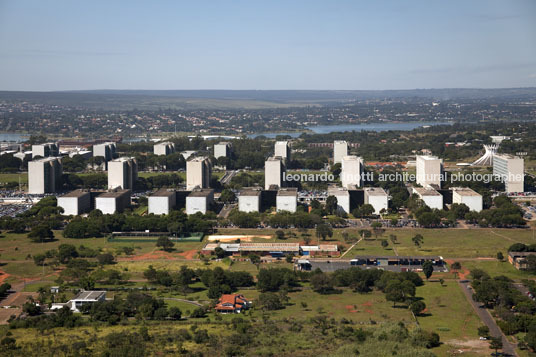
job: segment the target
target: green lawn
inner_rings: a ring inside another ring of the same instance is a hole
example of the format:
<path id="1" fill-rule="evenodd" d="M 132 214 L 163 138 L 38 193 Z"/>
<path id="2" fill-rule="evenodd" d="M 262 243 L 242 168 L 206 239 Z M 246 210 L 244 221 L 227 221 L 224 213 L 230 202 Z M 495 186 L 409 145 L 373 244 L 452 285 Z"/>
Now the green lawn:
<path id="1" fill-rule="evenodd" d="M 27 173 L 19 173 L 21 174 L 15 173 L 0 173 L 0 183 L 16 182 L 17 184 L 19 181 L 19 177 L 21 183 L 26 184 L 28 180 L 28 176 Z"/>
<path id="2" fill-rule="evenodd" d="M 514 280 L 529 279 L 536 279 L 536 274 L 532 274 L 528 272 L 515 269 L 512 264 L 507 261 L 503 261 L 501 262 L 496 260 L 494 261 L 461 261 L 462 269 L 472 270 L 476 268 L 481 269 L 487 272 L 490 276 L 494 276 L 503 275 L 509 278 Z"/>

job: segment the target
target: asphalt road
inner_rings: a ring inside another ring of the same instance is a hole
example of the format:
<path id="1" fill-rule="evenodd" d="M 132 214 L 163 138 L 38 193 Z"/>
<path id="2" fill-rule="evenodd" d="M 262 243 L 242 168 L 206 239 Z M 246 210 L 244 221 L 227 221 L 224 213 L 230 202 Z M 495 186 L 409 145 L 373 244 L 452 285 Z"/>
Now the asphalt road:
<path id="1" fill-rule="evenodd" d="M 504 355 L 514 356 L 518 356 L 515 350 L 516 346 L 510 342 L 502 332 L 491 315 L 487 309 L 483 308 L 479 302 L 475 302 L 472 297 L 473 293 L 471 289 L 469 288 L 470 284 L 468 281 L 463 283 L 459 281 L 459 284 L 467 299 L 473 307 L 477 314 L 485 325 L 489 328 L 491 336 L 495 337 L 499 337 L 502 339 L 503 347 L 502 351 Z"/>

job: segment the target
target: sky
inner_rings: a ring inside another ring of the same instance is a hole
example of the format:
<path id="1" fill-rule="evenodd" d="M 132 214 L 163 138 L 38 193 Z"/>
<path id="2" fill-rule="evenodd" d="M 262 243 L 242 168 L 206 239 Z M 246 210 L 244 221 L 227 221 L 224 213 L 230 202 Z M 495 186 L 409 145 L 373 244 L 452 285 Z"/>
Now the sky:
<path id="1" fill-rule="evenodd" d="M 122 89 L 282 89 L 321 90 L 447 88 L 491 88 L 536 86 L 536 0 L 427 0 L 423 1 L 341 0 L 264 0 L 118 1 L 0 0 L 0 90 L 50 91 L 59 90 Z"/>

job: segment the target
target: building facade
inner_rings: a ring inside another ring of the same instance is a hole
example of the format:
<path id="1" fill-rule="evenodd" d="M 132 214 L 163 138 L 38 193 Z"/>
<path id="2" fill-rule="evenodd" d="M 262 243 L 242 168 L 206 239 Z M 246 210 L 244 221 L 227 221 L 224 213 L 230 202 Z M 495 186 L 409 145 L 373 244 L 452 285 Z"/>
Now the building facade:
<path id="1" fill-rule="evenodd" d="M 165 189 L 161 189 L 148 197 L 148 214 L 162 215 L 163 214 L 168 215 L 172 209 L 176 208 L 176 192 L 173 190 Z"/>
<path id="2" fill-rule="evenodd" d="M 89 192 L 81 190 L 75 190 L 57 198 L 57 205 L 64 210 L 64 215 L 79 215 L 90 211 L 91 205 L 91 195 Z"/>
<path id="3" fill-rule="evenodd" d="M 340 178 L 342 186 L 348 188 L 351 186 L 361 187 L 362 183 L 363 161 L 361 157 L 350 155 L 352 156 L 344 156 L 341 160 L 341 171 Z"/>
<path id="4" fill-rule="evenodd" d="M 418 155 L 416 158 L 416 183 L 424 187 L 427 187 L 433 185 L 437 185 L 437 189 L 441 187 L 442 176 L 443 172 L 443 160 L 438 158 L 434 156 L 424 155 Z"/>
<path id="5" fill-rule="evenodd" d="M 288 141 L 276 141 L 274 145 L 274 156 L 277 157 L 281 157 L 286 162 L 290 161 L 290 157 L 291 153 L 290 144 Z"/>
<path id="6" fill-rule="evenodd" d="M 61 159 L 54 157 L 48 157 L 28 162 L 28 194 L 41 194 L 57 192 L 61 185 L 62 168 Z"/>
<path id="7" fill-rule="evenodd" d="M 348 156 L 348 144 L 346 141 L 336 140 L 338 141 L 334 141 L 333 150 L 333 160 L 335 164 L 337 163 L 341 163 L 343 157 Z"/>
<path id="8" fill-rule="evenodd" d="M 209 211 L 214 201 L 214 190 L 210 189 L 194 189 L 186 198 L 186 213 L 189 215 L 194 214 L 198 212 L 205 214 Z"/>
<path id="9" fill-rule="evenodd" d="M 268 190 L 271 188 L 277 189 L 283 187 L 283 176 L 285 172 L 285 165 L 280 157 L 269 157 L 265 163 L 265 189 Z"/>
<path id="10" fill-rule="evenodd" d="M 505 191 L 508 193 L 524 192 L 524 162 L 523 158 L 506 154 L 497 154 L 493 156 L 493 174 L 503 180 L 505 184 Z"/>
<path id="11" fill-rule="evenodd" d="M 175 152 L 175 145 L 171 142 L 161 142 L 163 143 L 158 143 L 153 146 L 153 151 L 154 155 L 161 156 L 166 156 L 171 154 Z"/>
<path id="12" fill-rule="evenodd" d="M 123 189 L 133 189 L 136 181 L 138 173 L 137 162 L 135 158 L 131 157 L 122 157 L 117 159 L 113 160 L 108 163 L 108 189 L 114 189 L 118 188 Z"/>
<path id="13" fill-rule="evenodd" d="M 45 143 L 43 144 L 38 144 L 32 145 L 32 158 L 34 158 L 38 156 L 43 158 L 50 157 L 55 157 L 59 156 L 59 150 L 58 146 L 54 143 Z"/>
<path id="14" fill-rule="evenodd" d="M 372 205 L 374 209 L 374 214 L 379 214 L 383 210 L 388 211 L 388 206 L 389 196 L 383 188 L 375 187 L 371 187 L 369 188 L 364 188 L 364 203 Z"/>
<path id="15" fill-rule="evenodd" d="M 259 212 L 261 207 L 261 193 L 260 189 L 249 188 L 251 189 L 244 189 L 240 191 L 238 199 L 238 207 L 239 211 L 244 212 Z"/>
<path id="16" fill-rule="evenodd" d="M 104 143 L 93 145 L 93 156 L 96 157 L 103 157 L 105 161 L 110 161 L 114 159 L 116 155 L 116 143 L 114 142 L 108 142 Z"/>
<path id="17" fill-rule="evenodd" d="M 214 157 L 217 159 L 221 157 L 227 157 L 230 155 L 231 143 L 227 142 L 221 142 L 214 145 Z"/>
<path id="18" fill-rule="evenodd" d="M 117 190 L 103 193 L 95 198 L 95 208 L 99 210 L 104 214 L 113 214 L 117 212 L 123 212 L 125 208 L 130 207 L 131 194 L 131 190 L 126 189 Z"/>
<path id="19" fill-rule="evenodd" d="M 196 188 L 209 188 L 212 170 L 211 164 L 209 159 L 205 157 L 195 157 L 187 162 L 187 183 L 186 190 L 192 190 Z"/>
<path id="20" fill-rule="evenodd" d="M 297 212 L 297 188 L 283 188 L 278 191 L 276 198 L 276 208 L 277 212 L 285 211 L 293 213 Z"/>
<path id="21" fill-rule="evenodd" d="M 465 204 L 471 211 L 480 212 L 483 208 L 483 200 L 482 196 L 473 190 L 469 188 L 463 187 L 457 188 L 452 188 L 452 203 Z"/>

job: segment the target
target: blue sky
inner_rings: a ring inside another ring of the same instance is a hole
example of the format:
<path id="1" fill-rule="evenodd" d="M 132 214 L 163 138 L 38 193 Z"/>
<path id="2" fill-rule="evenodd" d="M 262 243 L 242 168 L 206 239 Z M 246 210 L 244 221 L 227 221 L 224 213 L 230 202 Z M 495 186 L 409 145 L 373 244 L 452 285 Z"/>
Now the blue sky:
<path id="1" fill-rule="evenodd" d="M 290 0 L 204 1 L 58 1 L 0 0 L 0 90 L 147 89 L 395 89 L 473 87 L 517 87 L 536 86 L 536 0 L 494 1 L 490 0 L 362 1 L 294 1 Z"/>

